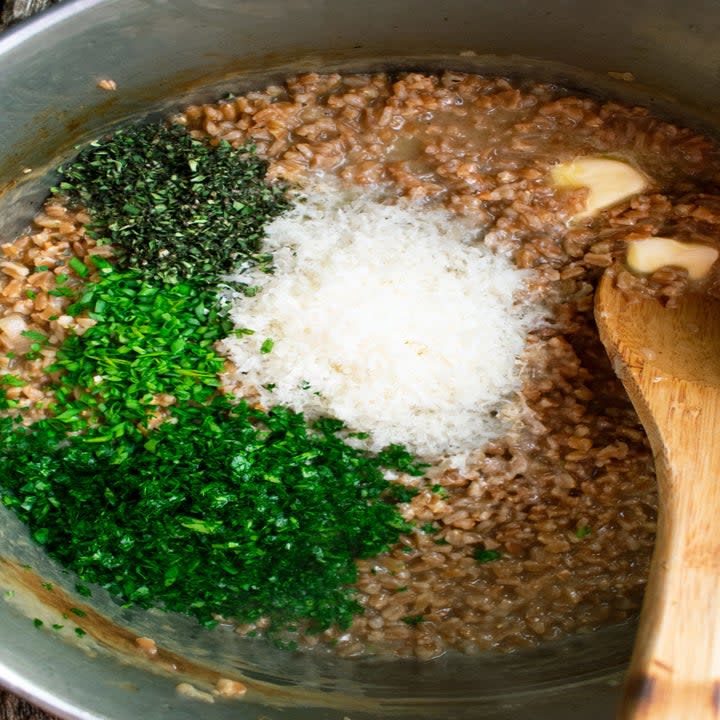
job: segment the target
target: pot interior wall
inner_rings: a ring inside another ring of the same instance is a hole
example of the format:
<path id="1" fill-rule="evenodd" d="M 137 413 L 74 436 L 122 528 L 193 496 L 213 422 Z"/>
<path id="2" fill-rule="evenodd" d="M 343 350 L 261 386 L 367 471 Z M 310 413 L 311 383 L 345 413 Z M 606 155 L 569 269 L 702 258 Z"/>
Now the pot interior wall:
<path id="1" fill-rule="evenodd" d="M 720 9 L 698 0 L 679 5 L 669 0 L 580 4 L 559 0 L 509 0 L 468 3 L 461 0 L 367 0 L 363 3 L 315 0 L 75 0 L 0 38 L 0 236 L 7 239 L 28 222 L 48 186 L 48 169 L 71 154 L 75 145 L 131 118 L 165 113 L 182 104 L 244 90 L 297 71 L 322 69 L 451 68 L 529 75 L 653 106 L 660 113 L 712 130 L 713 112 L 720 105 L 719 44 Z M 275 718 L 273 707 L 284 707 L 283 718 L 365 718 L 394 716 L 452 718 L 541 718 L 602 720 L 612 717 L 619 674 L 629 652 L 633 627 L 613 627 L 535 650 L 507 656 L 447 657 L 429 664 L 344 661 L 325 656 L 301 656 L 238 638 L 228 631 L 205 632 L 184 618 L 122 610 L 96 591 L 91 604 L 99 613 L 95 636 L 78 644 L 33 626 L 31 617 L 53 617 L 52 601 L 40 591 L 42 577 L 67 590 L 69 604 L 87 603 L 87 599 L 73 598 L 73 582 L 31 545 L 19 523 L 0 507 L 0 575 L 0 588 L 16 590 L 14 601 L 0 604 L 0 677 L 15 688 L 66 717 L 104 717 L 119 720 L 148 716 L 163 718 Z M 248 701 L 198 706 L 175 695 L 178 678 L 203 681 L 209 673 L 241 674 L 252 682 Z M 189 661 L 179 672 L 150 672 L 126 646 L 127 633 L 151 636 L 170 652 Z M 637 82 L 630 84 L 608 78 L 607 71 L 633 72 Z M 115 94 L 98 90 L 97 80 L 108 76 L 118 82 Z M 30 565 L 24 577 L 17 567 Z"/>

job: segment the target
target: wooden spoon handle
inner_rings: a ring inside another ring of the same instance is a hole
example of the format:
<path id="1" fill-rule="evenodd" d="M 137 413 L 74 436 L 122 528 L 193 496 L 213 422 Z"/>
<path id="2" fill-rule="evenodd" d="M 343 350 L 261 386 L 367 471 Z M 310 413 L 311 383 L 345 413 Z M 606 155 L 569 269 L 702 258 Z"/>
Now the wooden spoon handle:
<path id="1" fill-rule="evenodd" d="M 638 633 L 619 716 L 623 720 L 720 720 L 720 301 L 694 292 L 679 299 L 674 308 L 665 308 L 654 300 L 633 298 L 631 303 L 615 285 L 609 272 L 602 277 L 595 298 L 595 317 L 602 342 L 639 415 L 652 446 L 657 470 L 660 508 L 657 539 Z"/>
<path id="2" fill-rule="evenodd" d="M 665 381 L 657 369 L 646 363 L 641 367 L 630 365 L 624 380 L 649 435 L 656 461 L 661 507 L 656 544 L 635 648 L 627 678 L 620 715 L 621 720 L 720 720 L 720 402 L 717 388 L 682 380 Z M 653 384 L 652 393 L 643 392 L 640 400 L 636 391 L 646 389 L 648 382 Z"/>

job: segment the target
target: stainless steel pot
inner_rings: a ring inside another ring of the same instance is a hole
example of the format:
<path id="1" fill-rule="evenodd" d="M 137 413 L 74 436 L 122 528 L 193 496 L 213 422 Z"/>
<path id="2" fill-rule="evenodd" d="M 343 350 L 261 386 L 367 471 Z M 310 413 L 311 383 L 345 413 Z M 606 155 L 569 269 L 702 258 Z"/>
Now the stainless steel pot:
<path id="1" fill-rule="evenodd" d="M 462 0 L 333 0 L 74 0 L 0 37 L 0 237 L 8 239 L 29 220 L 49 182 L 46 170 L 71 153 L 74 145 L 130 118 L 165 112 L 188 101 L 216 97 L 306 69 L 449 67 L 530 75 L 651 105 L 657 111 L 709 129 L 720 100 L 719 6 L 701 0 L 575 3 L 564 0 L 487 0 L 473 3 Z M 387 718 L 490 718 L 498 720 L 609 720 L 635 628 L 630 625 L 611 627 L 534 650 L 506 656 L 448 656 L 430 663 L 347 660 L 279 651 L 260 642 L 240 639 L 227 629 L 205 631 L 186 618 L 120 609 L 97 589 L 90 599 L 76 595 L 73 579 L 45 558 L 12 515 L 0 509 L 0 682 L 49 710 L 67 718 L 254 720 L 261 717 L 324 720 Z M 243 677 L 251 689 L 244 700 L 207 703 L 178 696 L 176 685 L 187 680 L 201 690 L 219 676 Z M 145 658 L 132 641 L 142 635 L 153 637 L 163 650 L 155 660 Z M 608 78 L 607 71 L 633 72 L 637 82 L 630 84 Z M 115 79 L 119 91 L 107 94 L 96 87 L 98 78 Z M 78 639 L 73 621 L 89 633 Z M 70 612 L 71 606 L 85 610 L 83 618 Z M 65 626 L 58 632 L 49 629 L 54 622 Z"/>

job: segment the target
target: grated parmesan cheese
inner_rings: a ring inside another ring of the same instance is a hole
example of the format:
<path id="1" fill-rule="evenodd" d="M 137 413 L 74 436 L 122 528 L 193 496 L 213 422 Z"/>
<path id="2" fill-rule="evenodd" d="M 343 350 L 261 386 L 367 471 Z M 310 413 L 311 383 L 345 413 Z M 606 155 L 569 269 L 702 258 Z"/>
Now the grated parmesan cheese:
<path id="1" fill-rule="evenodd" d="M 261 287 L 256 296 L 233 295 L 231 317 L 236 328 L 252 329 L 253 334 L 224 339 L 222 347 L 237 369 L 234 379 L 258 390 L 263 406 L 286 405 L 312 418 L 326 414 L 343 420 L 351 430 L 370 432 L 369 447 L 376 451 L 391 443 L 403 444 L 421 457 L 462 454 L 479 447 L 502 431 L 501 413 L 521 384 L 519 360 L 529 328 L 538 323 L 539 313 L 527 303 L 516 303 L 513 296 L 523 287 L 526 273 L 478 243 L 468 223 L 444 211 L 383 204 L 372 198 L 329 190 L 313 193 L 267 227 L 266 249 L 274 254 L 274 275 L 253 270 L 236 274 L 232 279 Z"/>

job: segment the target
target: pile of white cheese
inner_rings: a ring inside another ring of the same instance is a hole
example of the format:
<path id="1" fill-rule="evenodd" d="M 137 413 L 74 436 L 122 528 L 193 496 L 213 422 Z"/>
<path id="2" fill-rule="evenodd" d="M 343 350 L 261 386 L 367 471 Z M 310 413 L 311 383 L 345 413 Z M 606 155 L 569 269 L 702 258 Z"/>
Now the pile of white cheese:
<path id="1" fill-rule="evenodd" d="M 231 317 L 238 331 L 222 343 L 235 368 L 236 379 L 258 390 L 263 406 L 283 405 L 305 413 L 307 417 L 330 416 L 343 420 L 351 431 L 370 433 L 368 445 L 374 451 L 395 442 L 423 457 L 463 454 L 481 446 L 502 430 L 502 408 L 512 401 L 520 386 L 520 358 L 529 329 L 538 323 L 538 309 L 516 299 L 527 275 L 505 258 L 486 249 L 466 222 L 444 211 L 381 203 L 371 197 L 327 189 L 312 193 L 268 226 L 265 249 L 275 257 L 272 275 L 256 269 L 237 273 L 232 279 L 260 288 L 252 298 L 240 293 L 232 297 Z"/>
<path id="2" fill-rule="evenodd" d="M 238 292 L 231 299 L 236 333 L 223 341 L 224 350 L 234 365 L 235 380 L 258 393 L 263 406 L 285 405 L 312 418 L 330 415 L 343 421 L 351 431 L 370 433 L 368 445 L 373 451 L 397 442 L 422 457 L 467 454 L 501 432 L 520 388 L 521 362 L 528 332 L 542 321 L 541 311 L 521 292 L 528 277 L 507 259 L 485 247 L 465 220 L 441 210 L 384 204 L 367 194 L 325 188 L 316 190 L 268 226 L 265 250 L 274 255 L 275 271 L 270 275 L 256 268 L 238 272 L 232 279 L 260 289 L 252 298 Z M 568 222 L 587 222 L 603 210 L 649 189 L 653 181 L 633 164 L 612 158 L 587 156 L 553 166 L 550 181 L 558 189 L 587 188 L 584 208 Z M 627 267 L 642 275 L 666 266 L 685 267 L 691 280 L 705 278 L 718 257 L 718 250 L 703 244 L 681 243 L 672 238 L 649 237 L 628 243 Z"/>

